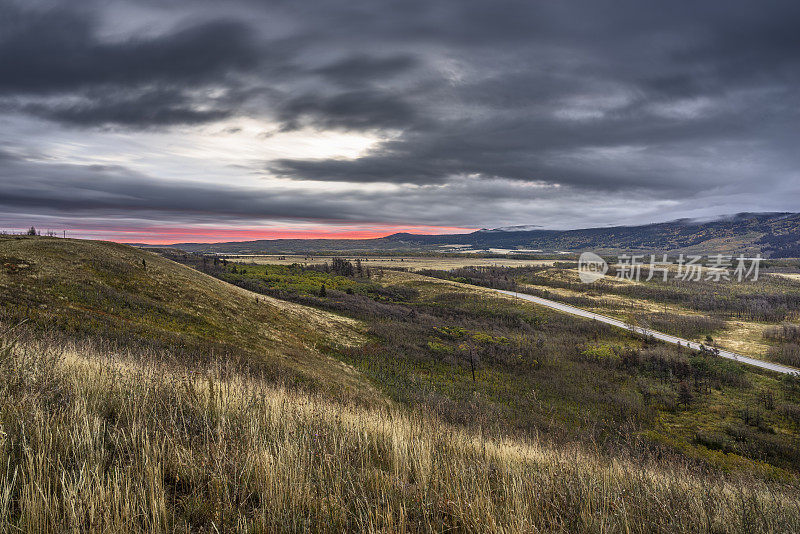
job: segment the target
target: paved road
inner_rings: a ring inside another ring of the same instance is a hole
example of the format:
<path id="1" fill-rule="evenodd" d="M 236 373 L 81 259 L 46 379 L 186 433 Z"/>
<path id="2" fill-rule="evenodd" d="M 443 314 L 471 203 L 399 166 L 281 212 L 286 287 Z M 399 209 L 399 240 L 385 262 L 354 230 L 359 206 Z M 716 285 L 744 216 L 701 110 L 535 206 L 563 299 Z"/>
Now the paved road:
<path id="1" fill-rule="evenodd" d="M 627 324 L 623 321 L 565 304 L 535 296 L 506 290 L 490 289 L 493 291 L 539 304 L 557 310 L 571 314 L 592 319 L 638 333 L 650 336 L 659 340 L 678 345 L 687 346 L 698 351 L 702 344 L 667 334 Z M 719 356 L 746 364 L 786 374 L 800 374 L 800 369 L 752 358 L 724 350 L 719 350 Z"/>

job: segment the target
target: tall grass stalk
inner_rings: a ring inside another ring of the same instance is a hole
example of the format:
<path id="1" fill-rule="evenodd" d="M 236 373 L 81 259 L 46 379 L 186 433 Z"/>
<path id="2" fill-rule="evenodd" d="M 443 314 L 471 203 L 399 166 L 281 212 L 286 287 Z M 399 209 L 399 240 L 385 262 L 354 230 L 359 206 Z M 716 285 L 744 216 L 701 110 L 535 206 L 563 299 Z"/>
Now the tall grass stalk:
<path id="1" fill-rule="evenodd" d="M 86 345 L 29 341 L 0 349 L 0 532 L 165 532 L 169 531 L 318 532 L 362 531 L 367 532 L 787 532 L 800 531 L 800 508 L 794 490 L 757 481 L 705 473 L 673 461 L 658 463 L 606 458 L 578 446 L 557 449 L 546 444 L 486 436 L 441 424 L 432 416 L 395 407 L 368 407 L 336 403 L 319 396 L 284 389 L 216 362 L 198 370 L 160 362 L 154 357 L 115 353 Z"/>

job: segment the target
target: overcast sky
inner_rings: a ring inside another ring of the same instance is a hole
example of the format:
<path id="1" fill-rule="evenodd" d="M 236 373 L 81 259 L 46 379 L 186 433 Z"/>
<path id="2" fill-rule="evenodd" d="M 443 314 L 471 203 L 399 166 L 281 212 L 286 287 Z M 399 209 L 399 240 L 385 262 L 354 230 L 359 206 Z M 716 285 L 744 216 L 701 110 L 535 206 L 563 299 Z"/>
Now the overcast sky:
<path id="1" fill-rule="evenodd" d="M 69 235 L 145 242 L 212 241 L 280 237 L 362 237 L 405 231 L 432 233 L 520 225 L 565 228 L 641 223 L 751 211 L 798 211 L 800 201 L 800 2 L 745 1 L 691 2 L 608 1 L 333 0 L 323 1 L 112 0 L 0 1 L 0 230 L 29 227 L 69 231 Z"/>

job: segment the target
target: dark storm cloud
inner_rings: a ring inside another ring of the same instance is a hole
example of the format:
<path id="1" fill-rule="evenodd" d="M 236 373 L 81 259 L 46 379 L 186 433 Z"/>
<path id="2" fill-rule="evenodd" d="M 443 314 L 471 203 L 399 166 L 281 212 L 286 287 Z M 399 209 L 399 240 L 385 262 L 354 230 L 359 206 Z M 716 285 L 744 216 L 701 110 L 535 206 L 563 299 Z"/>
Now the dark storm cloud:
<path id="1" fill-rule="evenodd" d="M 253 42 L 253 32 L 245 22 L 230 20 L 216 20 L 180 27 L 168 34 L 149 37 L 135 37 L 112 43 L 98 36 L 98 16 L 93 12 L 65 5 L 47 9 L 22 8 L 15 4 L 1 4 L 0 9 L 0 98 L 5 109 L 14 109 L 56 121 L 83 126 L 115 124 L 138 127 L 209 122 L 230 115 L 239 103 L 232 95 L 243 95 L 234 75 L 253 68 L 258 64 L 258 51 Z M 206 97 L 198 88 L 219 88 L 227 96 L 223 99 Z"/>
<path id="2" fill-rule="evenodd" d="M 138 127 L 204 123 L 224 118 L 232 114 L 236 106 L 235 98 L 204 98 L 204 109 L 198 109 L 192 106 L 193 97 L 180 90 L 169 88 L 160 88 L 141 91 L 103 91 L 85 95 L 81 102 L 73 103 L 52 103 L 46 104 L 38 103 L 26 104 L 21 108 L 27 113 L 52 120 L 79 126 L 120 125 Z"/>
<path id="3" fill-rule="evenodd" d="M 798 140 L 796 128 L 800 99 L 795 88 L 800 79 L 799 34 L 794 28 L 800 9 L 787 1 L 756 6 L 742 2 L 706 4 L 690 11 L 683 6 L 604 5 L 600 3 L 517 4 L 483 5 L 442 2 L 420 6 L 420 12 L 449 21 L 438 32 L 423 20 L 398 15 L 396 21 L 409 32 L 405 41 L 397 28 L 383 28 L 385 39 L 423 43 L 454 61 L 456 73 L 449 79 L 425 80 L 424 98 L 409 90 L 400 93 L 404 106 L 415 109 L 396 118 L 388 105 L 385 113 L 368 113 L 375 121 L 366 120 L 355 110 L 344 121 L 337 106 L 326 106 L 323 98 L 310 105 L 306 117 L 321 127 L 402 126 L 402 134 L 355 160 L 280 160 L 269 163 L 267 168 L 284 177 L 347 182 L 442 183 L 458 175 L 544 181 L 597 189 L 616 190 L 635 187 L 676 190 L 677 198 L 746 178 L 722 170 L 729 159 L 752 149 L 752 158 L 773 159 L 776 174 L 799 162 L 792 151 L 773 151 Z M 612 149 L 632 146 L 659 157 L 650 168 L 626 160 L 604 161 L 584 157 L 587 149 Z M 364 104 L 398 97 L 395 85 L 371 87 Z M 720 173 L 690 168 L 720 158 Z M 303 105 L 286 109 L 292 117 L 304 116 Z M 364 11 L 352 18 L 364 21 Z M 364 24 L 366 34 L 374 25 Z"/>
<path id="4" fill-rule="evenodd" d="M 377 128 L 400 128 L 409 126 L 414 122 L 416 111 L 411 105 L 395 95 L 378 93 L 373 91 L 353 91 L 329 96 L 311 94 L 292 98 L 277 107 L 277 118 L 282 124 L 285 131 L 295 130 L 307 125 L 322 129 L 367 130 Z"/>
<path id="5" fill-rule="evenodd" d="M 252 67 L 258 59 L 250 39 L 252 34 L 248 26 L 240 21 L 223 20 L 207 22 L 179 29 L 167 35 L 127 39 L 120 42 L 106 42 L 97 37 L 97 17 L 84 11 L 71 11 L 68 3 L 58 8 L 40 11 L 8 5 L 0 6 L 0 92 L 7 94 L 55 94 L 99 86 L 182 85 L 216 82 L 230 72 Z"/>
<path id="6" fill-rule="evenodd" d="M 104 207 L 83 195 L 48 198 L 51 207 L 79 205 L 86 209 L 145 209 L 148 199 L 155 210 L 185 214 L 183 199 L 195 202 L 203 212 L 238 217 L 316 216 L 322 218 L 390 217 L 378 207 L 391 201 L 398 211 L 428 222 L 492 225 L 491 211 L 467 208 L 482 200 L 512 201 L 528 183 L 532 201 L 567 202 L 566 194 L 591 202 L 605 195 L 685 204 L 702 201 L 724 212 L 726 194 L 759 197 L 762 206 L 787 202 L 786 184 L 797 179 L 800 106 L 799 3 L 786 1 L 749 2 L 645 3 L 640 1 L 488 2 L 475 0 L 279 2 L 187 0 L 158 1 L 58 2 L 45 9 L 0 0 L 0 105 L 4 111 L 34 116 L 73 127 L 163 128 L 179 124 L 201 124 L 241 115 L 277 125 L 276 132 L 308 129 L 368 132 L 384 139 L 355 159 L 305 157 L 283 158 L 252 165 L 251 170 L 300 181 L 395 184 L 391 193 L 282 193 L 274 198 L 221 185 L 185 195 L 181 190 L 159 190 L 158 180 L 134 175 L 78 182 L 82 167 L 69 168 L 81 192 L 96 188 L 115 201 Z M 131 9 L 167 14 L 175 22 L 156 32 L 136 32 L 111 40 L 108 27 Z M 26 194 L 13 197 L 20 204 L 35 202 L 36 180 L 31 180 Z M 512 215 L 522 224 L 536 214 L 519 205 Z M 454 210 L 435 206 L 445 191 Z M 135 194 L 133 184 L 139 179 L 148 185 Z M 409 210 L 412 201 L 421 203 L 420 210 Z"/>
<path id="7" fill-rule="evenodd" d="M 128 218 L 133 217 L 141 220 L 225 224 L 232 221 L 256 223 L 273 220 L 406 223 L 409 216 L 422 223 L 448 218 L 456 225 L 465 220 L 460 209 L 446 202 L 462 203 L 471 198 L 482 197 L 486 205 L 476 211 L 495 209 L 494 200 L 501 201 L 520 194 L 496 187 L 474 189 L 470 184 L 463 184 L 444 190 L 438 188 L 413 190 L 393 195 L 392 202 L 386 202 L 386 193 L 376 192 L 329 191 L 324 193 L 300 189 L 265 190 L 252 187 L 231 187 L 226 184 L 199 183 L 155 178 L 117 165 L 67 165 L 8 153 L 0 150 L 0 180 L 5 186 L 0 192 L 0 211 L 6 219 L 26 220 L 32 213 L 50 216 L 93 217 L 102 216 Z M 424 198 L 437 200 L 438 206 L 425 206 Z"/>
<path id="8" fill-rule="evenodd" d="M 0 159 L 4 164 L 0 171 L 0 178 L 6 185 L 0 193 L 0 204 L 5 210 L 25 212 L 89 214 L 149 213 L 155 220 L 171 215 L 180 219 L 188 217 L 210 221 L 223 221 L 233 217 L 247 219 L 280 217 L 301 219 L 322 218 L 354 219 L 354 214 L 338 206 L 336 199 L 321 199 L 294 191 L 291 195 L 267 193 L 249 188 L 233 188 L 220 184 L 190 184 L 154 178 L 119 166 L 97 165 L 67 165 L 27 160 L 0 151 Z"/>
<path id="9" fill-rule="evenodd" d="M 416 58 L 407 54 L 382 58 L 365 55 L 355 55 L 315 69 L 313 71 L 333 81 L 346 86 L 360 86 L 364 84 L 368 85 L 377 80 L 384 80 L 414 68 L 418 62 Z"/>
<path id="10" fill-rule="evenodd" d="M 327 83 L 314 92 L 289 95 L 281 99 L 275 98 L 271 109 L 273 117 L 281 123 L 284 131 L 296 130 L 308 126 L 323 129 L 356 130 L 387 129 L 401 129 L 417 126 L 420 119 L 417 107 L 401 89 L 402 85 L 392 83 L 403 75 L 415 70 L 419 65 L 417 59 L 407 54 L 377 57 L 356 53 L 352 56 L 308 69 L 308 73 L 318 75 Z"/>

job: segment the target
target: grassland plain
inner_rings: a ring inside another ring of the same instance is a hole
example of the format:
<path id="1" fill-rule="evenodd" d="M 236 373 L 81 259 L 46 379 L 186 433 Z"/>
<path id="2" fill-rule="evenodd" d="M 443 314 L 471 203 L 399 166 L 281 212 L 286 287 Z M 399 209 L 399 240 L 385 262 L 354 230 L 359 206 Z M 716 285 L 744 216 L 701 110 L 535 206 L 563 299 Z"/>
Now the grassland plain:
<path id="1" fill-rule="evenodd" d="M 800 421 L 800 385 L 707 356 L 684 353 L 630 336 L 620 331 L 491 295 L 479 288 L 402 272 L 367 271 L 345 261 L 315 266 L 236 265 L 189 255 L 186 262 L 238 287 L 140 251 L 112 244 L 32 239 L 3 248 L 3 343 L 0 366 L 0 531 L 214 531 L 532 532 L 794 532 L 799 524 L 797 432 Z M 202 330 L 179 311 L 209 325 Z M 264 307 L 288 311 L 264 315 Z M 179 321 L 153 320 L 178 315 Z"/>
<path id="2" fill-rule="evenodd" d="M 656 279 L 641 282 L 621 281 L 615 279 L 605 280 L 588 290 L 574 283 L 576 277 L 571 269 L 555 266 L 529 278 L 524 275 L 520 280 L 526 284 L 530 282 L 544 282 L 542 289 L 555 288 L 588 298 L 597 308 L 618 316 L 632 317 L 656 329 L 670 329 L 679 335 L 683 333 L 692 338 L 701 340 L 710 335 L 718 346 L 753 356 L 793 366 L 800 366 L 800 354 L 794 341 L 788 339 L 788 344 L 764 334 L 777 325 L 796 324 L 800 321 L 800 282 L 784 273 L 764 273 L 758 280 L 741 283 L 726 282 L 670 280 L 666 282 Z"/>

